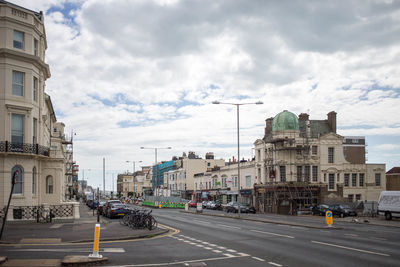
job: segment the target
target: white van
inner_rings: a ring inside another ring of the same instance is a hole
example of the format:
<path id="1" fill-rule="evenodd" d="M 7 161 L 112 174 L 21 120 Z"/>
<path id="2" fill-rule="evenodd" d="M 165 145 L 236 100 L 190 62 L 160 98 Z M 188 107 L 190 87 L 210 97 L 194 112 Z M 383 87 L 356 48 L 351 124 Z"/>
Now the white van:
<path id="1" fill-rule="evenodd" d="M 386 219 L 387 220 L 391 220 L 393 216 L 394 217 L 399 217 L 400 219 L 400 191 L 382 191 L 379 198 L 378 203 L 378 214 L 380 215 L 384 215 Z"/>

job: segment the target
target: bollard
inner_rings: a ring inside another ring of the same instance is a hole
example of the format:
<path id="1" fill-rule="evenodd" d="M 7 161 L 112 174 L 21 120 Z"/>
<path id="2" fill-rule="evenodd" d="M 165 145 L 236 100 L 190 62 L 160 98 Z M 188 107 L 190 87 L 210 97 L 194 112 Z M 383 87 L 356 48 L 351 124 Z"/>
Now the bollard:
<path id="1" fill-rule="evenodd" d="M 89 254 L 89 258 L 102 258 L 102 255 L 99 254 L 99 248 L 100 230 L 100 224 L 96 224 L 95 227 L 94 241 L 93 248 L 93 253 L 91 254 Z"/>

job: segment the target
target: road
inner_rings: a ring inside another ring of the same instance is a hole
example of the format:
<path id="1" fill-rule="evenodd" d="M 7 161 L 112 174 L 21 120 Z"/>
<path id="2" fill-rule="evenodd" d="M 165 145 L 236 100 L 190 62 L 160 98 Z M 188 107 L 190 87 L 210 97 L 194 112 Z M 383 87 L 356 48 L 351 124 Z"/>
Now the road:
<path id="1" fill-rule="evenodd" d="M 400 266 L 400 228 L 396 228 L 356 224 L 348 224 L 342 229 L 317 229 L 295 226 L 247 221 L 185 213 L 175 210 L 162 209 L 152 211 L 159 223 L 178 229 L 180 232 L 153 239 L 118 242 L 100 243 L 101 254 L 110 258 L 108 266 L 219 266 L 343 266 Z M 6 254 L 11 258 L 45 258 L 52 259 L 61 258 L 66 255 L 88 255 L 91 250 L 91 244 L 72 245 L 62 246 L 58 245 L 34 247 L 0 247 L 2 255 Z"/>

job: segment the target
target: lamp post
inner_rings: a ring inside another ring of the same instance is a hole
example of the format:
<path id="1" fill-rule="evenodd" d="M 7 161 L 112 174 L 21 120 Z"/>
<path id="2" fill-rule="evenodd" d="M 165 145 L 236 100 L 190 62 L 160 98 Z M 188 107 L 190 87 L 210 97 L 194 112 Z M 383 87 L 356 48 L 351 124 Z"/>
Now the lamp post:
<path id="1" fill-rule="evenodd" d="M 82 190 L 84 190 L 84 186 L 85 176 L 85 169 L 82 169 Z M 91 169 L 86 169 L 86 171 L 91 171 Z"/>
<path id="2" fill-rule="evenodd" d="M 157 153 L 158 149 L 173 149 L 170 147 L 140 147 L 140 149 L 154 149 L 155 153 L 155 163 L 156 173 L 155 178 L 156 178 L 155 180 L 157 181 L 153 181 L 153 194 L 155 193 L 156 183 L 158 186 L 158 170 L 156 166 L 157 166 Z"/>
<path id="3" fill-rule="evenodd" d="M 243 105 L 253 105 L 251 104 L 260 105 L 264 103 L 260 101 L 259 101 L 252 103 L 228 103 L 216 101 L 213 101 L 212 104 L 219 104 L 232 105 L 236 106 L 237 112 L 237 155 L 238 167 L 237 165 L 238 171 L 238 181 L 237 185 L 238 189 L 238 216 L 239 218 L 241 213 L 240 206 L 241 195 L 240 190 L 240 148 L 239 129 L 239 107 Z"/>
<path id="4" fill-rule="evenodd" d="M 136 193 L 135 180 L 135 175 L 134 177 L 135 169 L 135 164 L 136 162 L 139 163 L 143 162 L 141 161 L 126 161 L 127 163 L 132 162 L 133 166 L 133 171 L 132 175 L 133 179 L 133 186 L 134 198 L 136 197 Z"/>

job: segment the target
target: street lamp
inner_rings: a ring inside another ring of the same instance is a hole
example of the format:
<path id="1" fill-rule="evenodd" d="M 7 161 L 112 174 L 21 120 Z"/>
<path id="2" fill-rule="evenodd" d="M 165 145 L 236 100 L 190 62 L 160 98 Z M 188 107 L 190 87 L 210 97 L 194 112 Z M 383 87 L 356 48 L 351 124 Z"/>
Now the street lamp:
<path id="1" fill-rule="evenodd" d="M 133 171 L 132 175 L 133 179 L 133 185 L 134 197 L 136 197 L 135 177 L 134 175 L 135 171 L 135 164 L 136 162 L 139 163 L 143 162 L 141 161 L 126 161 L 127 163 L 132 162 L 133 164 Z"/>
<path id="2" fill-rule="evenodd" d="M 228 103 L 216 101 L 213 101 L 212 104 L 219 104 L 232 105 L 236 106 L 237 110 L 237 149 L 238 171 L 238 184 L 237 182 L 238 190 L 238 217 L 240 217 L 240 202 L 241 198 L 240 187 L 240 149 L 239 130 L 239 106 L 246 105 L 253 105 L 251 104 L 260 105 L 264 103 L 260 101 L 259 101 L 252 103 Z"/>
<path id="3" fill-rule="evenodd" d="M 158 168 L 156 167 L 157 165 L 157 153 L 158 149 L 172 149 L 172 147 L 140 147 L 140 149 L 154 149 L 155 153 L 155 164 L 156 172 L 157 172 L 155 176 L 156 178 L 154 182 L 153 180 L 153 195 L 155 192 L 156 183 L 158 186 Z"/>

